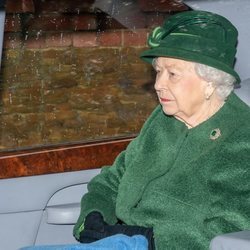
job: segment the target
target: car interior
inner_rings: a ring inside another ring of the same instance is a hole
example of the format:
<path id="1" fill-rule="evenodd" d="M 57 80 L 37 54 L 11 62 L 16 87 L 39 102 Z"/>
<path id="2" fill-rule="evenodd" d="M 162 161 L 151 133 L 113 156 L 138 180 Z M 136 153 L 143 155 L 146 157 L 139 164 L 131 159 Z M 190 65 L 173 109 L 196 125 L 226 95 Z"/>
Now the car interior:
<path id="1" fill-rule="evenodd" d="M 87 185 L 90 180 L 99 173 L 102 166 L 112 164 L 115 158 L 128 144 L 136 135 L 132 133 L 127 135 L 84 142 L 77 142 L 48 146 L 44 148 L 25 148 L 18 150 L 1 150 L 0 155 L 0 249 L 7 250 L 14 250 L 28 246 L 73 244 L 77 243 L 72 233 L 74 225 L 79 215 L 81 198 L 87 191 Z M 246 0 L 185 0 L 184 3 L 191 9 L 199 9 L 216 12 L 229 18 L 239 28 L 239 38 L 237 59 L 235 67 L 242 80 L 239 87 L 235 88 L 234 92 L 250 107 L 250 54 L 249 50 L 250 30 L 246 28 L 250 21 L 250 2 Z M 218 236 L 212 239 L 210 250 L 250 249 L 250 231 L 242 231 Z M 4 0 L 0 12 L 0 41 L 4 40 L 5 4 Z M 96 155 L 101 156 L 98 161 Z M 30 173 L 32 168 L 34 172 Z"/>

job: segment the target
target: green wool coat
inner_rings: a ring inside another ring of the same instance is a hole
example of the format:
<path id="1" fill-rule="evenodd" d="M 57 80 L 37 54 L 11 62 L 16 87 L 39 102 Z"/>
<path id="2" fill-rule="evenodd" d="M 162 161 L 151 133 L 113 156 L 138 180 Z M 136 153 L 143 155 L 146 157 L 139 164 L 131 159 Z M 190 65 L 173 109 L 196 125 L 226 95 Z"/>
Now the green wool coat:
<path id="1" fill-rule="evenodd" d="M 125 151 L 119 155 L 112 166 L 103 168 L 101 173 L 92 180 L 88 186 L 89 192 L 83 196 L 81 204 L 81 213 L 74 230 L 74 236 L 78 238 L 86 215 L 93 210 L 101 212 L 108 223 L 113 224 L 119 219 L 129 225 L 137 225 L 149 227 L 153 227 L 155 242 L 157 250 L 178 249 L 208 249 L 211 239 L 218 234 L 242 230 L 250 230 L 250 108 L 232 93 L 222 108 L 208 120 L 192 129 L 187 129 L 184 123 L 165 115 L 160 106 L 156 108 L 143 127 L 138 137 L 131 142 Z"/>

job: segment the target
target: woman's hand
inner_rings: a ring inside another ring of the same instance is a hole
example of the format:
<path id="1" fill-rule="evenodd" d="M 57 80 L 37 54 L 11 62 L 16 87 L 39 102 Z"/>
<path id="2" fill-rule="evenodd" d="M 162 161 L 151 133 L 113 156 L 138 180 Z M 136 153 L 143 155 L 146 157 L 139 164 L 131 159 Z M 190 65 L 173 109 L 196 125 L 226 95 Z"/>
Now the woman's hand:
<path id="1" fill-rule="evenodd" d="M 118 234 L 123 234 L 129 236 L 138 235 L 142 235 L 146 237 L 148 241 L 149 249 L 150 250 L 156 249 L 154 247 L 153 229 L 151 228 L 142 227 L 138 226 L 133 226 L 122 224 L 108 225 L 104 220 L 103 216 L 99 212 L 93 211 L 95 212 L 92 212 L 86 217 L 84 225 L 84 230 L 81 232 L 80 237 L 80 242 L 85 243 L 90 243 L 110 236 Z"/>

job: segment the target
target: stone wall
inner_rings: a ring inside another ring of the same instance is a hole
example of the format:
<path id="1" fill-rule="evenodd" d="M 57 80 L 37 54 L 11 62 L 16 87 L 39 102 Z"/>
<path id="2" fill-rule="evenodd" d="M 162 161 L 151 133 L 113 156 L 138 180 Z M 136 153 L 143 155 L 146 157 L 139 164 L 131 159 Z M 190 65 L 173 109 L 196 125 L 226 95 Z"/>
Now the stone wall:
<path id="1" fill-rule="evenodd" d="M 10 150 L 31 147 L 94 140 L 110 137 L 125 136 L 138 133 L 145 120 L 157 104 L 156 96 L 153 90 L 154 74 L 150 65 L 143 63 L 139 58 L 139 53 L 147 47 L 146 42 L 148 34 L 152 28 L 160 24 L 173 11 L 184 11 L 186 6 L 174 1 L 160 1 L 164 6 L 153 5 L 154 1 L 150 2 L 144 1 L 117 1 L 116 5 L 108 0 L 104 6 L 101 1 L 80 1 L 24 0 L 22 1 L 7 1 L 7 9 L 3 55 L 1 72 L 0 97 L 1 129 L 0 150 Z M 157 11 L 159 7 L 162 12 Z"/>

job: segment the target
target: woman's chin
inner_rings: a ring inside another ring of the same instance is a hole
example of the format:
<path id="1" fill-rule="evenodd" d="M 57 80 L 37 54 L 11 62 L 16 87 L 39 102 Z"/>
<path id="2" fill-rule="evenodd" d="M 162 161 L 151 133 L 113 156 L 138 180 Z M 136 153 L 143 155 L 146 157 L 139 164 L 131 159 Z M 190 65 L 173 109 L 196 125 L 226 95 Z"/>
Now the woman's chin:
<path id="1" fill-rule="evenodd" d="M 172 116 L 176 113 L 174 111 L 170 109 L 163 106 L 162 107 L 163 111 L 166 115 L 171 116 Z"/>

